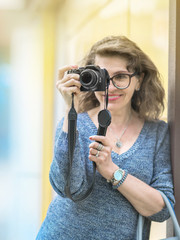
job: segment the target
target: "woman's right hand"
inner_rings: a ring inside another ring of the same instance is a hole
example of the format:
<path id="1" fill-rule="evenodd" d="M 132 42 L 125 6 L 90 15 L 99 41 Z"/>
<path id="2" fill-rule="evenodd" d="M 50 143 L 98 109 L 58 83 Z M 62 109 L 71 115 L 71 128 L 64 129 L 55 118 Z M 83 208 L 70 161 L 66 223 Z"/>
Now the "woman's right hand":
<path id="1" fill-rule="evenodd" d="M 72 102 L 72 93 L 74 93 L 75 108 L 76 107 L 78 106 L 78 98 L 80 91 L 81 84 L 79 80 L 79 74 L 72 73 L 68 74 L 66 74 L 67 71 L 73 69 L 77 69 L 78 67 L 77 65 L 71 66 L 73 65 L 68 65 L 70 66 L 65 66 L 60 68 L 58 72 L 58 79 L 56 85 L 57 88 L 63 97 L 66 104 L 67 111 L 69 109 L 70 109 Z"/>

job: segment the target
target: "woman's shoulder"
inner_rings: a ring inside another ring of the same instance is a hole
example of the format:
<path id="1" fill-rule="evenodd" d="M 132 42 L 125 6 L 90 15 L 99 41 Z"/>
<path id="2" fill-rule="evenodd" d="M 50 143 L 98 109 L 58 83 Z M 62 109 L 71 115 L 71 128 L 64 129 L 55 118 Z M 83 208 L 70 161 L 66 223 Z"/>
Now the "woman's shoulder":
<path id="1" fill-rule="evenodd" d="M 147 125 L 149 125 L 149 126 L 151 130 L 160 131 L 160 132 L 165 130 L 166 131 L 169 127 L 168 123 L 166 121 L 159 119 L 158 120 L 150 121 L 146 121 Z"/>
<path id="2" fill-rule="evenodd" d="M 156 120 L 154 121 L 146 121 L 146 125 L 148 129 L 148 136 L 152 136 L 154 138 L 155 136 L 156 142 L 158 138 L 158 141 L 161 141 L 166 138 L 169 137 L 169 127 L 168 123 L 163 120 Z"/>

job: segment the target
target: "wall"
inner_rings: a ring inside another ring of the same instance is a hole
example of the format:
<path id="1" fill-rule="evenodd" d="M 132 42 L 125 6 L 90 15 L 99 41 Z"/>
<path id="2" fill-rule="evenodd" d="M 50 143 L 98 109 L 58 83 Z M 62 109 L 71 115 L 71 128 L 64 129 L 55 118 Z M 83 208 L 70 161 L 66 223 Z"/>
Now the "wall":
<path id="1" fill-rule="evenodd" d="M 4 19 L 4 29 L 1 29 L 1 33 L 7 34 L 3 30 L 11 24 L 12 29 L 6 37 L 7 41 L 2 43 L 2 38 L 0 35 L 0 48 L 4 49 L 6 57 L 2 57 L 0 65 L 0 73 L 6 64 L 5 74 L 0 76 L 0 86 L 7 86 L 2 89 L 4 94 L 1 93 L 1 106 L 0 113 L 4 112 L 3 117 L 0 118 L 2 129 L 6 126 L 4 134 L 0 131 L 0 138 L 2 143 L 4 143 L 4 135 L 6 138 L 6 142 L 1 149 L 0 154 L 0 187 L 1 191 L 0 196 L 0 239 L 7 240 L 11 240 L 15 239 L 22 240 L 30 240 L 34 239 L 38 230 L 41 219 L 41 190 L 42 148 L 42 134 L 43 112 L 43 59 L 41 19 L 30 15 L 26 12 L 17 10 L 9 17 Z M 11 15 L 7 12 L 6 16 Z"/>

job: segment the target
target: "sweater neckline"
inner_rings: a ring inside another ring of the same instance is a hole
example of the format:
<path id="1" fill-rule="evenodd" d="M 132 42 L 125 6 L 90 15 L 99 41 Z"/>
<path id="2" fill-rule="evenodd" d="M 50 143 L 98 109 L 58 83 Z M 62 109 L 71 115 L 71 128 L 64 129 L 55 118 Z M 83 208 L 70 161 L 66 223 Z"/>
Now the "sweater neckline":
<path id="1" fill-rule="evenodd" d="M 145 121 L 143 126 L 136 140 L 132 146 L 125 152 L 121 154 L 116 153 L 118 152 L 112 151 L 112 157 L 118 158 L 122 158 L 120 159 L 126 158 L 133 154 L 143 143 L 149 128 L 149 125 L 147 121 Z M 90 117 L 87 112 L 85 112 L 83 113 L 86 119 L 89 123 L 89 128 L 90 126 L 89 133 L 92 133 L 92 135 L 96 135 L 97 131 L 97 127 L 96 126 Z"/>

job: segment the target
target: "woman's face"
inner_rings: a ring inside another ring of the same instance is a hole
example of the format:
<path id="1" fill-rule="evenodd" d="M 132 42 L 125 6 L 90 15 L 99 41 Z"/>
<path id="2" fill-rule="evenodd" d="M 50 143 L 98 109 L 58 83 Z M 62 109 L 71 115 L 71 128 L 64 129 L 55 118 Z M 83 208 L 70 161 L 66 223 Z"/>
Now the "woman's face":
<path id="1" fill-rule="evenodd" d="M 131 78 L 131 82 L 128 88 L 124 89 L 117 89 L 112 83 L 112 81 L 110 81 L 109 89 L 108 94 L 109 95 L 108 102 L 108 108 L 111 112 L 115 112 L 120 111 L 123 109 L 125 110 L 131 108 L 131 100 L 135 90 L 138 90 L 140 86 L 140 80 L 136 77 L 138 76 L 135 76 Z M 112 77 L 120 73 L 126 73 L 130 74 L 134 73 L 127 70 L 127 61 L 123 58 L 121 58 L 117 56 L 108 57 L 104 57 L 97 55 L 95 59 L 95 65 L 97 65 L 102 68 L 105 68 L 108 72 L 110 76 L 111 77 Z M 95 92 L 96 97 L 100 103 L 100 107 L 103 108 L 104 106 L 104 92 Z"/>

